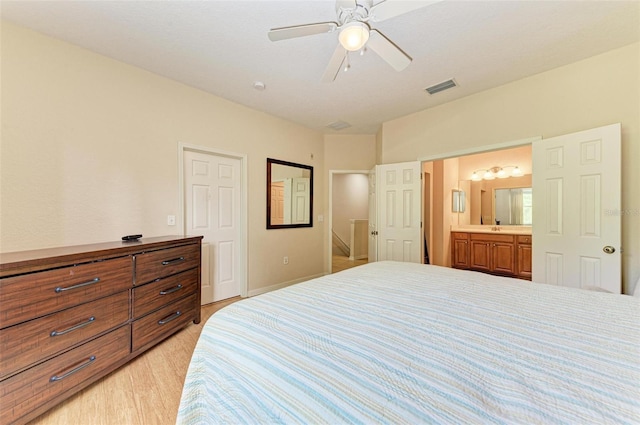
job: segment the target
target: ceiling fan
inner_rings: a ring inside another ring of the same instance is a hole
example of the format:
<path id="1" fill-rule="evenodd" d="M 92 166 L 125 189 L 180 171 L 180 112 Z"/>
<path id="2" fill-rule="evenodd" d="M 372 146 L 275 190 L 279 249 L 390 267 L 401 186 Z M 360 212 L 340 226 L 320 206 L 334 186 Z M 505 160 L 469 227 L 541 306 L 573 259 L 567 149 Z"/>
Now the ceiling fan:
<path id="1" fill-rule="evenodd" d="M 272 28 L 267 35 L 271 41 L 276 41 L 325 33 L 329 33 L 339 30 L 339 42 L 322 77 L 322 82 L 332 82 L 343 67 L 343 63 L 348 59 L 348 53 L 369 48 L 377 54 L 397 71 L 402 71 L 411 63 L 412 58 L 379 31 L 371 27 L 370 23 L 380 22 L 418 9 L 441 0 L 422 1 L 418 0 L 383 0 L 373 5 L 373 0 L 336 0 L 336 7 L 337 21 L 324 22 L 284 27 Z"/>

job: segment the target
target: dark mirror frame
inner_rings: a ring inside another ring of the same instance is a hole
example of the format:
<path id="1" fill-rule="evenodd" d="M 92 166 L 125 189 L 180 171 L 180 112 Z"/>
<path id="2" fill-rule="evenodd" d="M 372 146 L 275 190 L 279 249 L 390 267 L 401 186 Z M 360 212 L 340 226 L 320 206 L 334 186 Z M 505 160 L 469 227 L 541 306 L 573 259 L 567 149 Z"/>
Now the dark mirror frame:
<path id="1" fill-rule="evenodd" d="M 266 214 L 267 224 L 267 229 L 299 228 L 304 227 L 313 227 L 313 166 L 306 165 L 285 161 L 269 158 L 267 158 L 267 182 L 266 186 L 267 198 L 267 210 Z M 310 174 L 310 181 L 309 188 L 310 192 L 309 197 L 309 222 L 301 224 L 271 224 L 271 188 L 272 164 L 276 164 L 281 165 L 309 170 Z"/>

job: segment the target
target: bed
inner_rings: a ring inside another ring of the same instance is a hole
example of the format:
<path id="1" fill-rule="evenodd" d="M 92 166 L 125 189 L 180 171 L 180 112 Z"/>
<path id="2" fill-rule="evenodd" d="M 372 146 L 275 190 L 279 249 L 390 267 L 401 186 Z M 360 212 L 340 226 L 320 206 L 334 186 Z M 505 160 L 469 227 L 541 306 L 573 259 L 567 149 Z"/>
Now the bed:
<path id="1" fill-rule="evenodd" d="M 640 424 L 640 298 L 547 285 L 435 266 L 379 261 L 234 303 L 213 315 L 205 324 L 188 369 L 177 418 L 177 424 L 375 424 L 382 423 L 395 424 Z"/>

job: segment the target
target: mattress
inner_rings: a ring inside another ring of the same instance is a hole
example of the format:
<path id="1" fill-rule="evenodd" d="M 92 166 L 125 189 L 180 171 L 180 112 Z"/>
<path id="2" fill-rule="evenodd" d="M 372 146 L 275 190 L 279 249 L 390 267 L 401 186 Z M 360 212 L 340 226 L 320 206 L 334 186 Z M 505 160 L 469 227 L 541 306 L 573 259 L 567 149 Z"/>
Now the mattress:
<path id="1" fill-rule="evenodd" d="M 422 424 L 640 424 L 640 298 L 560 287 L 435 266 L 379 261 L 234 303 L 213 315 L 205 324 L 188 369 L 177 418 L 177 424 Z"/>

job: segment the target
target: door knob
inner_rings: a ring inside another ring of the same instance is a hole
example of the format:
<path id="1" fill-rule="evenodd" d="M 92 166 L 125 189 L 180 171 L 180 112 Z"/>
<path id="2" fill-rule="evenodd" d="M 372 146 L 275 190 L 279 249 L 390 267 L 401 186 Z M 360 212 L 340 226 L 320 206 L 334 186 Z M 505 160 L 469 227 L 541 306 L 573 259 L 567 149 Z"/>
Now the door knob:
<path id="1" fill-rule="evenodd" d="M 611 246 L 605 246 L 604 248 L 603 246 L 603 251 L 608 254 L 611 254 L 615 252 L 615 248 Z"/>

